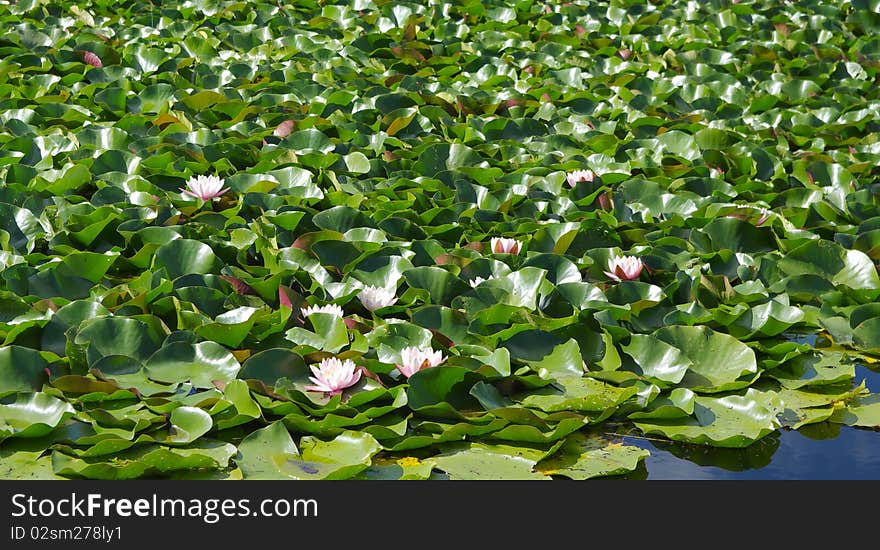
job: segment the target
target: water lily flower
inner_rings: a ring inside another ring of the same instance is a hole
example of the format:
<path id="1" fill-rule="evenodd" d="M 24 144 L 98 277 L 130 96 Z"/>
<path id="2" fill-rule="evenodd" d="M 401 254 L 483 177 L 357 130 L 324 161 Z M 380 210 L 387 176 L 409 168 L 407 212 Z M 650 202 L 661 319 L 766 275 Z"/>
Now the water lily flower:
<path id="1" fill-rule="evenodd" d="M 344 310 L 338 305 L 332 304 L 321 306 L 311 306 L 306 308 L 302 308 L 301 310 L 303 317 L 307 317 L 315 313 L 325 313 L 335 315 L 341 318 L 344 317 Z"/>
<path id="2" fill-rule="evenodd" d="M 510 238 L 503 238 L 493 237 L 491 240 L 491 248 L 493 253 L 501 253 L 518 254 L 521 248 L 521 243 L 517 240 Z"/>
<path id="3" fill-rule="evenodd" d="M 204 201 L 208 201 L 220 196 L 229 190 L 229 188 L 223 188 L 224 180 L 214 175 L 207 176 L 199 175 L 188 179 L 186 183 L 187 189 L 179 189 L 184 193 Z"/>
<path id="4" fill-rule="evenodd" d="M 590 182 L 594 181 L 595 175 L 591 170 L 577 170 L 567 174 L 567 181 L 570 187 L 574 187 L 578 183 L 582 181 Z"/>
<path id="5" fill-rule="evenodd" d="M 285 120 L 278 125 L 273 132 L 274 137 L 282 138 L 286 137 L 291 134 L 295 124 L 294 120 Z"/>
<path id="6" fill-rule="evenodd" d="M 616 281 L 637 279 L 640 275 L 644 267 L 643 262 L 639 258 L 632 256 L 623 256 L 621 257 L 616 257 L 609 261 L 609 271 L 604 272 L 608 277 Z"/>
<path id="7" fill-rule="evenodd" d="M 446 358 L 440 350 L 435 351 L 430 347 L 426 350 L 411 346 L 405 348 L 400 352 L 402 364 L 396 365 L 399 372 L 408 378 L 420 370 L 436 366 L 442 363 Z"/>
<path id="8" fill-rule="evenodd" d="M 624 48 L 620 49 L 617 53 L 620 58 L 625 61 L 629 59 L 631 57 L 632 53 L 631 49 Z"/>
<path id="9" fill-rule="evenodd" d="M 374 311 L 378 309 L 392 305 L 398 300 L 394 290 L 370 285 L 365 287 L 357 296 L 366 309 L 370 311 Z"/>
<path id="10" fill-rule="evenodd" d="M 341 393 L 344 389 L 352 386 L 360 380 L 361 376 L 361 371 L 353 361 L 349 359 L 342 361 L 335 357 L 330 357 L 322 360 L 319 365 L 311 365 L 310 369 L 314 375 L 308 378 L 315 384 L 304 388 L 309 391 L 318 391 L 333 396 Z"/>
<path id="11" fill-rule="evenodd" d="M 90 51 L 84 51 L 83 56 L 84 63 L 100 69 L 103 65 L 101 59 L 94 53 Z"/>

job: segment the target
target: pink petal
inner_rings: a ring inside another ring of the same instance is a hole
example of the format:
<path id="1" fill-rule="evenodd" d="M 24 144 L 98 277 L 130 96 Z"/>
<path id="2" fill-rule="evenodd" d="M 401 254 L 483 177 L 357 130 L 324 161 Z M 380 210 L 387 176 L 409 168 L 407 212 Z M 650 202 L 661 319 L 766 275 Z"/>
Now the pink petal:
<path id="1" fill-rule="evenodd" d="M 287 137 L 292 131 L 294 127 L 294 120 L 285 120 L 279 124 L 273 132 L 274 136 L 281 138 Z"/>
<path id="2" fill-rule="evenodd" d="M 83 53 L 83 59 L 85 63 L 94 67 L 99 68 L 103 66 L 102 62 L 98 56 L 92 52 L 87 51 Z"/>

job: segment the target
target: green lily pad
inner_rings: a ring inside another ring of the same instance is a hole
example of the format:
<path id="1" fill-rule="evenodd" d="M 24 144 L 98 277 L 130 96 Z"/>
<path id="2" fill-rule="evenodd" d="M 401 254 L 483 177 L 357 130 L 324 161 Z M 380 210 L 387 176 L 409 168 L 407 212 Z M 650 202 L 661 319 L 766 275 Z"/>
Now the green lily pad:
<path id="1" fill-rule="evenodd" d="M 49 380 L 44 370 L 49 366 L 49 362 L 44 359 L 40 353 L 32 349 L 14 345 L 0 348 L 0 397 L 10 393 L 35 391 L 39 390 L 44 382 Z"/>
<path id="2" fill-rule="evenodd" d="M 567 439 L 556 455 L 541 461 L 537 466 L 537 470 L 547 475 L 557 475 L 576 480 L 582 480 L 624 474 L 635 470 L 640 462 L 651 455 L 649 451 L 638 447 L 612 443 L 596 438 L 592 438 L 579 434 L 574 434 Z"/>
<path id="3" fill-rule="evenodd" d="M 694 405 L 694 415 L 686 418 L 676 419 L 667 419 L 635 420 L 635 425 L 647 435 L 659 434 L 675 441 L 722 447 L 745 447 L 773 432 L 780 425 L 773 411 L 766 408 L 759 399 L 755 398 L 750 388 L 743 396 L 733 395 L 722 397 L 697 396 Z"/>
<path id="4" fill-rule="evenodd" d="M 152 380 L 168 383 L 178 383 L 189 382 L 198 387 L 211 387 L 216 382 L 230 382 L 235 378 L 240 368 L 239 363 L 231 353 L 220 345 L 213 342 L 203 342 L 196 344 L 191 344 L 184 342 L 173 342 L 162 347 L 147 360 L 145 364 L 146 373 Z"/>
<path id="5" fill-rule="evenodd" d="M 23 438 L 34 438 L 46 435 L 58 427 L 75 413 L 73 407 L 68 403 L 45 393 L 33 393 L 26 395 L 18 395 L 14 401 L 4 404 L 0 404 L 0 442 L 10 437 Z"/>
<path id="6" fill-rule="evenodd" d="M 653 333 L 654 337 L 676 348 L 691 363 L 679 384 L 698 393 L 714 393 L 746 387 L 756 378 L 757 368 L 756 358 L 753 351 L 737 339 L 703 326 L 675 326 L 662 328 Z"/>
<path id="7" fill-rule="evenodd" d="M 433 459 L 437 468 L 445 472 L 453 480 L 550 480 L 551 478 L 540 472 L 534 471 L 536 465 L 544 456 L 544 452 L 527 448 L 502 445 L 487 445 L 476 443 L 470 443 L 462 447 L 437 455 Z"/>

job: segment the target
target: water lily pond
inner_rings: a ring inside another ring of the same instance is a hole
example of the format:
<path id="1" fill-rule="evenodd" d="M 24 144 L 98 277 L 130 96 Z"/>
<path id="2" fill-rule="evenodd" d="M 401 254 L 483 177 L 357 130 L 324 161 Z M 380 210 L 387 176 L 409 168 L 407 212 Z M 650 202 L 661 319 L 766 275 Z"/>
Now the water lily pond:
<path id="1" fill-rule="evenodd" d="M 713 0 L 705 2 L 570 1 L 188 0 L 181 3 L 23 0 L 0 7 L 0 479 L 505 479 L 678 478 L 793 479 L 880 477 L 880 318 L 880 20 L 875 2 Z"/>

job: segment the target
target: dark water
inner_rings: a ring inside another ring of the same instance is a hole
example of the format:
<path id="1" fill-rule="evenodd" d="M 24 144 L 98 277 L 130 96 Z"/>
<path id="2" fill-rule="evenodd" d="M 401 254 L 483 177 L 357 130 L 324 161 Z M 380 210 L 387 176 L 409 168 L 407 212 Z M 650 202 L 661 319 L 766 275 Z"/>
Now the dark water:
<path id="1" fill-rule="evenodd" d="M 796 431 L 778 431 L 743 449 L 724 449 L 647 440 L 628 436 L 623 438 L 624 443 L 649 449 L 651 454 L 636 471 L 625 477 L 640 479 L 660 479 L 801 480 L 853 480 L 880 479 L 880 431 L 854 428 L 834 423 L 807 425 Z M 858 365 L 855 379 L 858 384 L 863 378 L 872 393 L 880 393 L 880 374 Z"/>

